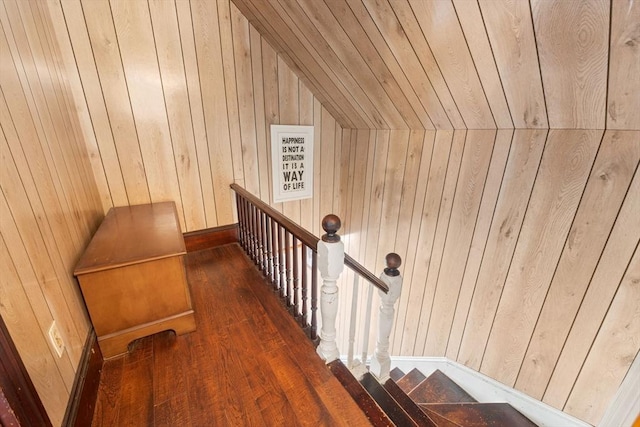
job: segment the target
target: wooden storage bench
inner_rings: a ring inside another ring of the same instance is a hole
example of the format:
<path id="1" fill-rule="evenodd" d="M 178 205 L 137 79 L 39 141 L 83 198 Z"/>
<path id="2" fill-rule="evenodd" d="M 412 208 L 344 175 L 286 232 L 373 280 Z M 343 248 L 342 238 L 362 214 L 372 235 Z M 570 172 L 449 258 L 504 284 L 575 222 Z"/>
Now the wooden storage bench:
<path id="1" fill-rule="evenodd" d="M 127 352 L 128 344 L 135 339 L 166 330 L 173 330 L 179 335 L 196 330 L 195 319 L 184 264 L 185 247 L 174 202 L 165 202 L 143 205 L 111 208 L 78 263 L 74 272 L 78 279 L 104 358 L 111 358 Z"/>

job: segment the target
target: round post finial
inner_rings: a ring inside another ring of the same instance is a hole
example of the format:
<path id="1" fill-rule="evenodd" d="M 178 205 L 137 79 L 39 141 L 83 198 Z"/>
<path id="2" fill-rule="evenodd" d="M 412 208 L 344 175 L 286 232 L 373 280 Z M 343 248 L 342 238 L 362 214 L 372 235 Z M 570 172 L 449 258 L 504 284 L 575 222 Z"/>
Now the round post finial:
<path id="1" fill-rule="evenodd" d="M 384 273 L 388 276 L 394 277 L 400 274 L 399 268 L 402 262 L 400 255 L 396 253 L 388 253 L 385 258 L 387 267 L 384 269 Z"/>
<path id="2" fill-rule="evenodd" d="M 337 233 L 341 226 L 341 222 L 340 218 L 336 215 L 332 214 L 328 214 L 323 218 L 322 223 L 322 228 L 327 233 L 322 236 L 322 240 L 325 242 L 331 243 L 340 242 L 340 237 Z"/>

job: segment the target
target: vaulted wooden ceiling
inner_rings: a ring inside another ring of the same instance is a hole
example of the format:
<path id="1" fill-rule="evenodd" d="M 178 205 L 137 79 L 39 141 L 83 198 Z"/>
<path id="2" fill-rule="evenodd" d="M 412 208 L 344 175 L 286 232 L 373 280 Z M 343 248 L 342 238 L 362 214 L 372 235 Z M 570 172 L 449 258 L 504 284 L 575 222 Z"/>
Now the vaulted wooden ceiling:
<path id="1" fill-rule="evenodd" d="M 232 0 L 250 21 L 284 57 L 343 127 L 378 129 L 585 128 L 639 129 L 640 122 L 640 4 L 631 0 L 509 0 Z"/>

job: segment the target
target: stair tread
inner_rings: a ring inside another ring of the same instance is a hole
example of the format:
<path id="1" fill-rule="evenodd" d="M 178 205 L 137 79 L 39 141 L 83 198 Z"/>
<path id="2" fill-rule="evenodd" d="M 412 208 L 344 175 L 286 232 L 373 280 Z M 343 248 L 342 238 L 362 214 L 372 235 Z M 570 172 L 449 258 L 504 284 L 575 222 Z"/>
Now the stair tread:
<path id="1" fill-rule="evenodd" d="M 390 379 L 385 382 L 384 387 L 387 392 L 397 401 L 404 410 L 419 426 L 434 427 L 438 426 L 427 414 L 427 413 L 420 408 L 396 383 L 393 379 Z"/>
<path id="2" fill-rule="evenodd" d="M 396 367 L 390 371 L 390 378 L 394 380 L 395 381 L 397 381 L 405 375 L 403 371 L 400 369 Z"/>
<path id="3" fill-rule="evenodd" d="M 410 372 L 406 374 L 396 382 L 399 387 L 407 393 L 408 393 L 419 384 L 427 378 L 419 369 L 413 368 Z"/>
<path id="4" fill-rule="evenodd" d="M 410 417 L 407 413 L 400 405 L 377 380 L 372 374 L 366 373 L 360 381 L 363 386 L 374 399 L 391 420 L 398 426 L 418 426 L 419 424 Z"/>
<path id="5" fill-rule="evenodd" d="M 482 427 L 499 426 L 522 427 L 533 427 L 537 426 L 508 403 L 489 403 L 465 402 L 463 403 L 443 403 L 419 404 L 420 408 L 436 421 L 441 418 L 447 421 L 463 427 Z"/>
<path id="6" fill-rule="evenodd" d="M 417 403 L 451 403 L 476 402 L 476 400 L 457 384 L 442 372 L 440 370 L 436 370 L 427 378 L 409 392 L 409 396 Z"/>
<path id="7" fill-rule="evenodd" d="M 358 381 L 341 361 L 338 359 L 327 364 L 330 370 L 351 396 L 367 417 L 373 426 L 388 427 L 394 426 L 394 424 L 363 386 Z"/>

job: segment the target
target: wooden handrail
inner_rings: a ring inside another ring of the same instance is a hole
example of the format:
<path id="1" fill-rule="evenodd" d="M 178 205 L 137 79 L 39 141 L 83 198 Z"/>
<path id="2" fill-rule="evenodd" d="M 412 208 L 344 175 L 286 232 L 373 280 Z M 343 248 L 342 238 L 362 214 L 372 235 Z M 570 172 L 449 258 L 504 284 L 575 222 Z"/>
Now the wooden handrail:
<path id="1" fill-rule="evenodd" d="M 365 279 L 371 283 L 376 287 L 386 293 L 388 293 L 389 289 L 387 285 L 380 279 L 350 256 L 345 253 L 344 258 L 344 263 L 355 272 Z"/>
<path id="2" fill-rule="evenodd" d="M 316 251 L 317 249 L 317 244 L 320 239 L 305 229 L 301 227 L 237 184 L 233 183 L 230 186 L 235 192 L 250 202 L 271 217 L 282 226 L 298 238 L 302 243 Z M 389 291 L 388 287 L 385 283 L 350 256 L 345 253 L 344 258 L 344 263 L 355 272 L 379 289 L 386 293 Z"/>
<path id="3" fill-rule="evenodd" d="M 301 227 L 246 190 L 237 184 L 233 183 L 230 186 L 235 192 L 249 201 L 255 206 L 267 214 L 282 226 L 294 235 L 303 243 L 314 250 L 317 250 L 317 243 L 320 239 L 305 229 Z"/>

